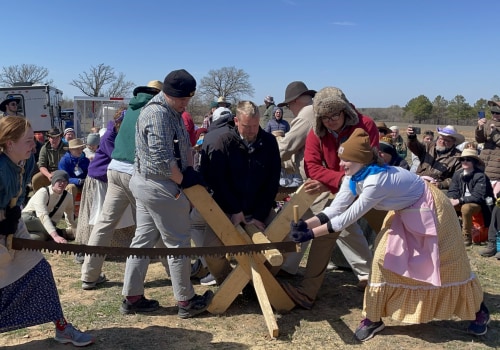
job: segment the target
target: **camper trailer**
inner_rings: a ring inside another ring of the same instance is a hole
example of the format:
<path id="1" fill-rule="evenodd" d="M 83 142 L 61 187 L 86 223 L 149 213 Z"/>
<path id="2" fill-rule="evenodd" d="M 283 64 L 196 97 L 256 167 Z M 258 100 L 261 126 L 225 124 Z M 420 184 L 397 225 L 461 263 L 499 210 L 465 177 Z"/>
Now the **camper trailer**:
<path id="1" fill-rule="evenodd" d="M 52 127 L 62 128 L 62 122 L 60 116 L 62 96 L 62 91 L 48 85 L 34 85 L 30 83 L 17 83 L 10 87 L 4 87 L 0 88 L 0 102 L 10 97 L 19 99 L 18 113 L 26 117 L 30 122 L 34 131 L 38 133 L 44 133 Z"/>

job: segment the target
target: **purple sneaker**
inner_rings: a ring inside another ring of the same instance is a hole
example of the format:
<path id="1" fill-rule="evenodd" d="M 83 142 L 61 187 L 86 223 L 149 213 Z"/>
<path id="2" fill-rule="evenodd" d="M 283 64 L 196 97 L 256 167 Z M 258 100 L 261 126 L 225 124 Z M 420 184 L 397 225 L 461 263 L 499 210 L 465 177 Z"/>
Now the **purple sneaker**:
<path id="1" fill-rule="evenodd" d="M 355 332 L 355 336 L 357 340 L 362 341 L 362 342 L 370 339 L 378 332 L 384 329 L 385 327 L 383 321 L 373 322 L 371 321 L 367 318 L 366 318 L 362 320 L 360 324 L 357 328 Z"/>

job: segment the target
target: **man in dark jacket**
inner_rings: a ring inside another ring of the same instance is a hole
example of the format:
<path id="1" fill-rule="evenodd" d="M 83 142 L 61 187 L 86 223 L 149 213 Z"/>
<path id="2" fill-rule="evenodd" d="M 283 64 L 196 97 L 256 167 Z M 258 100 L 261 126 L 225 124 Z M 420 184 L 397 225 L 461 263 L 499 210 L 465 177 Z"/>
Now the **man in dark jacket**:
<path id="1" fill-rule="evenodd" d="M 241 100 L 238 104 L 234 121 L 234 128 L 228 124 L 218 129 L 209 131 L 203 144 L 201 162 L 201 171 L 207 184 L 213 192 L 213 198 L 230 219 L 234 225 L 243 224 L 253 224 L 258 228 L 263 231 L 271 219 L 276 195 L 278 191 L 281 166 L 279 151 L 275 137 L 261 129 L 259 125 L 260 117 L 258 108 L 253 102 Z M 229 264 L 225 258 L 205 257 L 210 271 L 219 284 L 231 270 Z M 220 241 L 212 230 L 207 227 L 205 242 L 207 246 L 221 245 Z"/>

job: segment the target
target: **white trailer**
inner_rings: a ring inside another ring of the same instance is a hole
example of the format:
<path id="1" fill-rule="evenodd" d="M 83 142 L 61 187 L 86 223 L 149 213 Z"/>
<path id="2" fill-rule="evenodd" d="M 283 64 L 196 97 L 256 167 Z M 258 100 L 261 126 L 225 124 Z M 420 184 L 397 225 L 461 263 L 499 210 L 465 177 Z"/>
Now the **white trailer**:
<path id="1" fill-rule="evenodd" d="M 60 117 L 62 96 L 63 92 L 57 88 L 46 85 L 30 85 L 30 83 L 18 83 L 11 87 L 4 87 L 0 88 L 0 102 L 10 97 L 16 98 L 20 100 L 18 107 L 18 113 L 24 115 L 31 123 L 34 132 L 44 133 L 53 127 L 62 128 L 62 122 Z"/>
<path id="2" fill-rule="evenodd" d="M 74 118 L 73 127 L 75 130 L 77 137 L 85 138 L 93 127 L 106 128 L 108 121 L 113 120 L 113 117 L 120 107 L 127 107 L 130 99 L 129 98 L 115 97 L 102 97 L 74 96 Z"/>

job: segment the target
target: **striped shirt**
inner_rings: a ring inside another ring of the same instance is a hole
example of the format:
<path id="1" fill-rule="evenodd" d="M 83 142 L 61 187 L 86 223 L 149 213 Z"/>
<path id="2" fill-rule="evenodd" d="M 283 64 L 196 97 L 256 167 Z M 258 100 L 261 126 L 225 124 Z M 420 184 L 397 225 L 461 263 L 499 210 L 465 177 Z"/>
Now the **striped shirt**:
<path id="1" fill-rule="evenodd" d="M 185 128 L 181 114 L 177 112 L 168 105 L 164 93 L 159 93 L 148 102 L 142 109 L 137 121 L 135 139 L 136 143 L 135 160 L 135 170 L 144 175 L 152 175 L 170 177 L 172 173 L 171 168 L 171 164 L 177 164 L 177 160 L 174 153 L 174 139 L 178 140 L 179 149 L 180 153 L 181 171 L 189 165 L 188 160 L 188 154 L 190 147 L 190 143 L 188 134 Z"/>

